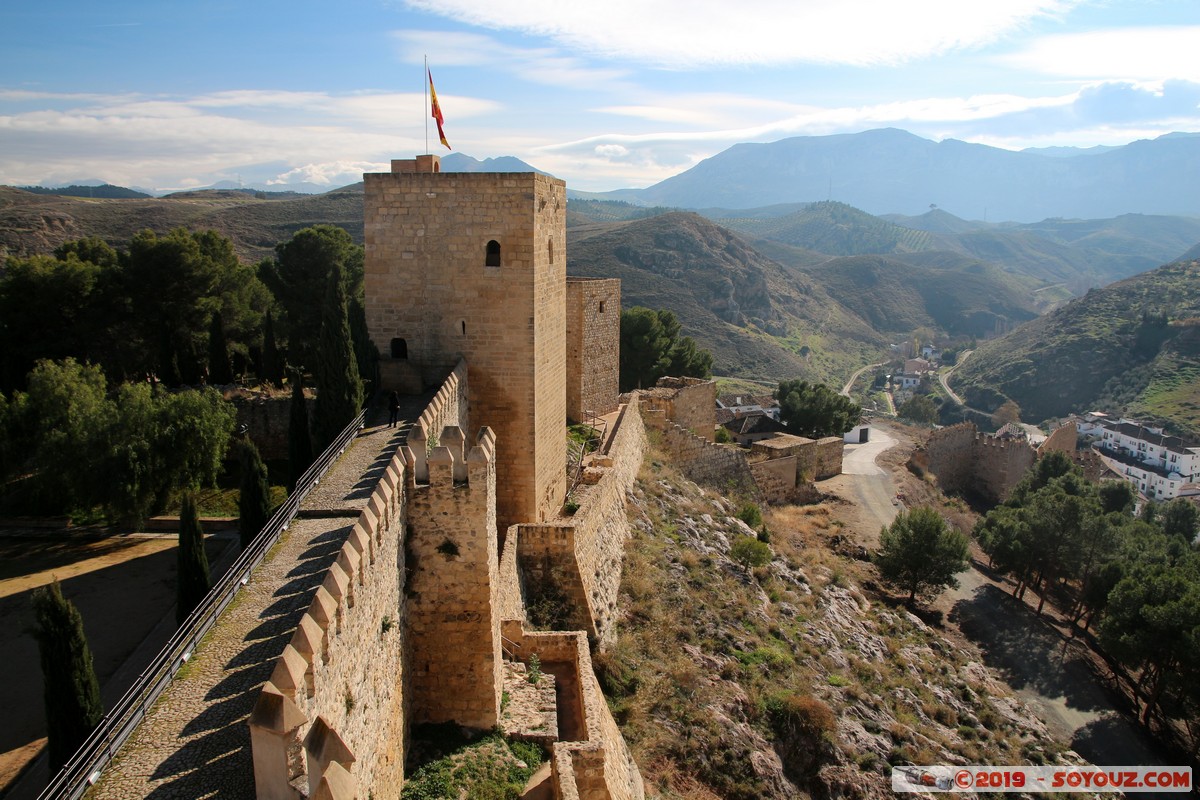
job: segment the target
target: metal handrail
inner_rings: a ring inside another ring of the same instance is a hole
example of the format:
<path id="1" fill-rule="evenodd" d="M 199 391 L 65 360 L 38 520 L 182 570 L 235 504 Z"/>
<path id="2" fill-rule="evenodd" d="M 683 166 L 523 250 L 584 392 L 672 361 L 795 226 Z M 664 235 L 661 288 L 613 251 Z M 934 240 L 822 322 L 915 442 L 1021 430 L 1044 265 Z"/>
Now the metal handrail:
<path id="1" fill-rule="evenodd" d="M 365 409 L 352 421 L 313 463 L 297 481 L 296 488 L 182 624 L 150 664 L 140 674 L 134 684 L 104 717 L 96 728 L 38 796 L 38 800 L 78 799 L 98 780 L 103 771 L 148 712 L 241 588 L 249 582 L 253 570 L 261 563 L 295 516 L 303 499 L 344 451 L 364 425 Z"/>
<path id="2" fill-rule="evenodd" d="M 575 474 L 568 480 L 568 489 L 565 496 L 569 498 L 581 482 L 585 459 L 588 454 L 588 446 L 592 445 L 596 452 L 604 441 L 607 431 L 607 421 L 593 412 L 584 410 L 585 422 L 592 430 L 596 432 L 597 436 L 586 439 L 581 450 L 580 457 L 575 469 Z"/>

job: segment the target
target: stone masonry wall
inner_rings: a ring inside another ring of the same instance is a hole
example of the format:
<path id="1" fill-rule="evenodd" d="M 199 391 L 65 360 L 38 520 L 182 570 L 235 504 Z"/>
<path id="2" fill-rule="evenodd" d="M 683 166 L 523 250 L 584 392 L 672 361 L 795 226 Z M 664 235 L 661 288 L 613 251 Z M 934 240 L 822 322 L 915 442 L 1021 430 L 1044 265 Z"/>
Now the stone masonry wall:
<path id="1" fill-rule="evenodd" d="M 460 359 L 458 363 L 443 380 L 438 390 L 407 435 L 406 443 L 413 452 L 415 461 L 414 479 L 423 482 L 428 481 L 427 460 L 431 448 L 437 446 L 441 432 L 448 427 L 456 427 L 465 430 L 469 430 L 468 381 L 468 371 L 465 362 Z"/>
<path id="2" fill-rule="evenodd" d="M 645 795 L 642 778 L 605 700 L 595 675 L 586 638 L 581 632 L 557 633 L 525 631 L 517 621 L 506 621 L 503 625 L 504 639 L 519 659 L 526 662 L 535 653 L 543 664 L 564 663 L 576 678 L 560 695 L 560 702 L 573 704 L 581 723 L 580 730 L 567 732 L 563 740 L 554 744 L 551 756 L 552 772 L 556 798 L 579 798 L 583 800 L 643 800 Z"/>
<path id="3" fill-rule="evenodd" d="M 263 458 L 269 460 L 287 459 L 288 455 L 288 445 L 291 401 L 289 397 L 238 396 L 232 399 L 237 415 L 237 425 L 246 425 L 249 438 L 253 441 Z M 315 398 L 306 398 L 309 421 L 314 419 Z"/>
<path id="4" fill-rule="evenodd" d="M 816 442 L 817 455 L 815 469 L 816 469 L 815 480 L 821 480 L 841 474 L 844 449 L 844 443 L 841 436 L 822 438 Z"/>
<path id="5" fill-rule="evenodd" d="M 644 456 L 646 439 L 636 395 L 624 409 L 603 453 L 592 454 L 585 466 L 585 475 L 594 482 L 580 484 L 573 496 L 580 506 L 574 515 L 551 524 L 514 526 L 517 539 L 517 558 L 523 583 L 527 590 L 541 582 L 554 580 L 569 600 L 571 627 L 584 630 L 592 641 L 602 648 L 615 641 L 618 593 L 625 540 L 628 536 L 628 520 L 625 504 L 626 493 L 635 480 Z"/>
<path id="6" fill-rule="evenodd" d="M 754 497 L 758 494 L 745 453 L 735 446 L 715 444 L 668 420 L 664 411 L 659 409 L 644 409 L 642 415 L 646 427 L 660 432 L 662 448 L 689 480 L 714 488 L 727 494 L 740 492 Z"/>
<path id="7" fill-rule="evenodd" d="M 398 457 L 393 457 L 350 533 L 262 691 L 250 721 L 258 798 L 295 798 L 288 781 L 306 773 L 310 796 L 350 780 L 360 796 L 398 796 L 403 784 L 407 716 L 403 688 L 407 671 L 404 663 L 402 582 L 405 566 L 401 538 L 406 510 L 403 487 L 407 470 Z"/>
<path id="8" fill-rule="evenodd" d="M 406 550 L 409 561 L 408 604 L 408 639 L 413 655 L 409 672 L 414 723 L 453 721 L 463 726 L 487 730 L 497 724 L 502 683 L 501 647 L 495 610 L 499 604 L 499 592 L 495 494 L 496 478 L 494 433 L 483 427 L 468 452 L 460 428 L 448 427 L 441 432 L 440 443 L 429 456 L 427 486 L 408 478 L 409 520 Z M 415 455 L 409 446 L 402 448 L 410 475 L 414 475 Z"/>
<path id="9" fill-rule="evenodd" d="M 962 423 L 932 432 L 925 444 L 914 452 L 911 461 L 914 465 L 935 475 L 942 489 L 947 493 L 964 492 L 975 493 L 992 502 L 1002 502 L 1036 459 L 1038 453 L 1025 441 L 1003 441 L 989 435 L 979 434 L 973 423 Z"/>
<path id="10" fill-rule="evenodd" d="M 709 380 L 685 377 L 665 377 L 658 380 L 656 388 L 674 389 L 673 396 L 666 400 L 665 410 L 668 418 L 683 428 L 710 441 L 715 441 L 716 382 Z"/>
<path id="11" fill-rule="evenodd" d="M 974 461 L 973 445 L 976 434 L 976 427 L 970 423 L 962 423 L 933 431 L 924 445 L 915 451 L 912 460 L 915 466 L 936 476 L 943 491 L 947 493 L 958 493 L 968 490 L 973 481 Z"/>
<path id="12" fill-rule="evenodd" d="M 587 411 L 601 416 L 617 409 L 620 335 L 620 280 L 568 277 L 566 287 L 567 338 L 566 357 L 567 419 L 573 422 L 584 422 Z"/>
<path id="13" fill-rule="evenodd" d="M 974 441 L 976 490 L 992 501 L 1001 502 L 1007 498 L 1012 489 L 1037 458 L 1037 453 L 1032 446 L 1022 440 L 1003 441 L 987 435 L 978 435 Z"/>
<path id="14" fill-rule="evenodd" d="M 499 443 L 497 496 L 501 529 L 520 522 L 545 522 L 561 507 L 566 487 L 563 434 L 566 418 L 566 284 L 565 183 L 537 173 L 453 173 L 402 171 L 365 175 L 364 217 L 366 314 L 371 338 L 382 354 L 390 354 L 392 340 L 404 340 L 407 360 L 421 366 L 448 369 L 464 357 L 469 365 L 471 420 L 494 428 Z M 386 356 L 381 368 L 389 375 Z"/>

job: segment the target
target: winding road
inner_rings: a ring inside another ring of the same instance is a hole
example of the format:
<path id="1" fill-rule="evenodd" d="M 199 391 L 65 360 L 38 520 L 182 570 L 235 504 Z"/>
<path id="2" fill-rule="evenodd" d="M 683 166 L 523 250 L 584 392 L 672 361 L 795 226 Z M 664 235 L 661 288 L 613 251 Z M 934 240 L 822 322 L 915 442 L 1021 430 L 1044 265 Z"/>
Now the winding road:
<path id="1" fill-rule="evenodd" d="M 951 399 L 961 406 L 966 406 L 965 401 L 956 393 L 950 387 L 948 381 L 949 377 L 973 352 L 973 350 L 964 350 L 959 356 L 955 365 L 943 372 L 939 373 L 939 380 L 943 389 Z"/>

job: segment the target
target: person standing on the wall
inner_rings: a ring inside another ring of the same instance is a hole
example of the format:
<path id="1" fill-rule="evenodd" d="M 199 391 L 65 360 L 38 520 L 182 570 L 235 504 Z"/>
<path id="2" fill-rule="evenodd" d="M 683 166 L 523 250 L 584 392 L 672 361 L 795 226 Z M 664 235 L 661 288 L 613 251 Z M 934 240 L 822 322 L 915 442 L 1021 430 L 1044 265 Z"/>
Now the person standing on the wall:
<path id="1" fill-rule="evenodd" d="M 393 390 L 388 397 L 388 405 L 390 414 L 389 427 L 393 427 L 397 424 L 398 414 L 400 403 L 399 397 L 397 392 Z"/>

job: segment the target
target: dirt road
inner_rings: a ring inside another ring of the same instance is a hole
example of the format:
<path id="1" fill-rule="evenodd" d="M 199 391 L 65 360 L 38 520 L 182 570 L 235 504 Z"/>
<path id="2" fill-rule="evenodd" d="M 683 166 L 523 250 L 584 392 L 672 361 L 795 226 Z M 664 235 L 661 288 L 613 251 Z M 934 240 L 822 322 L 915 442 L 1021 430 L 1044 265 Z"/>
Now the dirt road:
<path id="1" fill-rule="evenodd" d="M 1083 642 L 1070 640 L 1070 627 L 1048 614 L 1037 618 L 1030 607 L 1012 597 L 1010 588 L 1000 576 L 991 575 L 984 564 L 978 563 L 958 575 L 959 587 L 943 594 L 933 607 L 943 612 L 948 637 L 966 639 L 979 649 L 984 662 L 1005 680 L 1017 695 L 1037 712 L 1057 738 L 1095 765 L 1160 765 L 1168 763 L 1134 720 L 1122 711 L 1122 702 L 1097 675 L 1086 655 Z M 904 467 L 912 442 L 901 441 L 901 428 L 888 431 L 872 427 L 868 444 L 846 446 L 842 475 L 819 484 L 821 489 L 846 501 L 837 512 L 866 548 L 877 547 L 880 528 L 890 523 L 902 506 L 901 498 L 912 495 L 915 502 L 927 502 L 918 492 L 923 488 Z"/>

